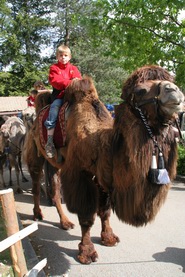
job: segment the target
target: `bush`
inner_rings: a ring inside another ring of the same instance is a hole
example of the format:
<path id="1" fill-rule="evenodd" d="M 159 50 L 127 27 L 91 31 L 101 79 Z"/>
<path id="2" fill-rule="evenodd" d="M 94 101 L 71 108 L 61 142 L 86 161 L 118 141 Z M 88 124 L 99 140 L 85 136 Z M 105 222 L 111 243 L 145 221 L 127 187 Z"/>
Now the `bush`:
<path id="1" fill-rule="evenodd" d="M 179 144 L 178 147 L 178 154 L 177 169 L 177 174 L 180 175 L 184 175 L 185 177 L 185 147 Z"/>

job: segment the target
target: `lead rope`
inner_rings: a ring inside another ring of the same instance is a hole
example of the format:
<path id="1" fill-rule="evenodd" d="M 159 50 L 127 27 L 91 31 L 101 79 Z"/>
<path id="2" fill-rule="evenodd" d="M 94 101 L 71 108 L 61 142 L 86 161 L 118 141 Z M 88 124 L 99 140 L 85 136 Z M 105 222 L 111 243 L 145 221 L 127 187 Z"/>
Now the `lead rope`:
<path id="1" fill-rule="evenodd" d="M 164 160 L 162 151 L 157 142 L 147 121 L 141 109 L 136 105 L 135 108 L 139 113 L 142 121 L 143 121 L 144 125 L 146 128 L 150 137 L 152 140 L 154 145 L 154 149 L 152 154 L 152 159 L 151 166 L 148 173 L 148 177 L 150 182 L 156 184 L 167 184 L 171 182 L 167 171 L 165 168 L 164 164 Z M 158 167 L 157 165 L 156 150 L 155 150 L 157 147 L 159 151 L 158 158 Z"/>

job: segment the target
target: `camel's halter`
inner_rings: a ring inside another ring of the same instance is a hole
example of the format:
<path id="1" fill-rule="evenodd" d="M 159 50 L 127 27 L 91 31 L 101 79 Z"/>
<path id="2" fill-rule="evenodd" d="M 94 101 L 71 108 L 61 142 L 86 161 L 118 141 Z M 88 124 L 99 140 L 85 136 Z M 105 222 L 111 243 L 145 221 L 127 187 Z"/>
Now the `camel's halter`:
<path id="1" fill-rule="evenodd" d="M 170 179 L 167 171 L 165 168 L 163 155 L 162 150 L 154 136 L 145 116 L 144 115 L 140 107 L 147 104 L 151 103 L 155 104 L 155 108 L 158 109 L 158 97 L 160 93 L 160 82 L 158 85 L 158 93 L 155 97 L 141 101 L 140 102 L 139 104 L 134 101 L 134 95 L 135 97 L 134 93 L 131 98 L 132 104 L 131 106 L 138 112 L 143 123 L 149 135 L 153 142 L 154 147 L 152 155 L 152 160 L 150 169 L 148 175 L 149 180 L 151 183 L 160 184 L 166 184 L 170 183 Z M 167 136 L 169 129 L 169 124 L 163 124 L 166 125 L 166 130 L 165 137 Z M 157 163 L 157 156 L 156 158 L 157 153 L 156 149 L 158 149 L 158 166 Z"/>
<path id="2" fill-rule="evenodd" d="M 161 147 L 158 144 L 157 140 L 155 139 L 151 129 L 141 109 L 136 105 L 135 108 L 139 113 L 142 121 L 143 121 L 144 125 L 145 126 L 148 133 L 153 142 L 154 148 L 152 155 L 152 161 L 148 176 L 149 180 L 153 183 L 160 184 L 166 184 L 170 183 L 170 179 L 167 171 L 165 168 L 163 155 Z M 158 150 L 158 165 L 157 167 L 156 152 L 156 147 Z M 167 126 L 166 135 L 167 135 L 169 129 L 169 125 Z"/>

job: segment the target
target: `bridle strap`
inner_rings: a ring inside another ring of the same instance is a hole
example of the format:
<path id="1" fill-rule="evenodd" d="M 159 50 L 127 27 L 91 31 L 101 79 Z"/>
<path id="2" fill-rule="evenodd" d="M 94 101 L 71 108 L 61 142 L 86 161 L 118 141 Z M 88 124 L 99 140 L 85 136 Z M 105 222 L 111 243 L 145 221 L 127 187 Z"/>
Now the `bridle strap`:
<path id="1" fill-rule="evenodd" d="M 131 106 L 135 107 L 136 104 L 138 108 L 139 107 L 140 107 L 144 105 L 152 103 L 154 104 L 158 103 L 158 97 L 160 93 L 160 89 L 161 83 L 160 81 L 158 85 L 157 84 L 158 93 L 157 91 L 157 96 L 155 96 L 152 98 L 147 99 L 142 101 L 139 101 L 139 103 L 134 103 L 135 94 L 133 93 L 131 96 L 131 100 L 132 104 L 130 103 Z"/>
<path id="2" fill-rule="evenodd" d="M 161 153 L 161 148 L 160 148 L 156 139 L 155 139 L 151 129 L 141 109 L 136 105 L 135 108 L 139 113 L 142 121 L 143 121 L 144 125 L 145 126 L 148 133 L 153 142 L 154 146 L 158 148 Z"/>
<path id="3" fill-rule="evenodd" d="M 140 107 L 146 104 L 152 103 L 156 104 L 158 101 L 158 96 L 156 96 L 156 97 L 144 100 L 138 104 L 136 105 L 139 107 Z"/>

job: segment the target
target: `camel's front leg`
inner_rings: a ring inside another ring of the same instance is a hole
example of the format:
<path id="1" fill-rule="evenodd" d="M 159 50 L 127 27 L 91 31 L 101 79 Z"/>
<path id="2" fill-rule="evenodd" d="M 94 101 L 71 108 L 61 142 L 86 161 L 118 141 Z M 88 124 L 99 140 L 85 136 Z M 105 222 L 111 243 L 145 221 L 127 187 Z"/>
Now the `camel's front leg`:
<path id="1" fill-rule="evenodd" d="M 28 182 L 28 180 L 24 175 L 22 167 L 22 158 L 20 153 L 18 156 L 18 163 L 22 178 L 22 182 Z"/>
<path id="2" fill-rule="evenodd" d="M 17 162 L 15 159 L 15 170 L 17 183 L 16 184 L 15 191 L 18 193 L 23 193 L 23 191 L 20 186 L 20 170 Z"/>
<path id="3" fill-rule="evenodd" d="M 54 173 L 51 179 L 52 185 L 52 200 L 55 204 L 60 218 L 60 224 L 62 229 L 66 230 L 73 229 L 75 225 L 71 222 L 65 214 L 62 208 L 61 201 L 61 192 L 60 194 L 61 189 L 60 172 L 59 170 L 53 168 L 54 172 Z"/>
<path id="4" fill-rule="evenodd" d="M 92 262 L 96 262 L 98 258 L 98 255 L 91 240 L 90 234 L 90 230 L 93 224 L 94 224 L 95 216 L 94 214 L 93 216 L 88 218 L 88 219 L 78 216 L 80 225 L 81 227 L 82 235 L 82 239 L 80 243 L 79 244 L 79 252 L 78 257 L 79 261 L 83 264 L 89 264 Z"/>
<path id="5" fill-rule="evenodd" d="M 100 217 L 102 226 L 101 236 L 102 244 L 106 246 L 114 246 L 120 241 L 118 237 L 114 234 L 112 229 L 110 226 L 110 222 L 111 208 L 111 204 L 109 194 L 103 191 L 101 187 L 99 187 L 99 207 L 98 216 Z"/>

